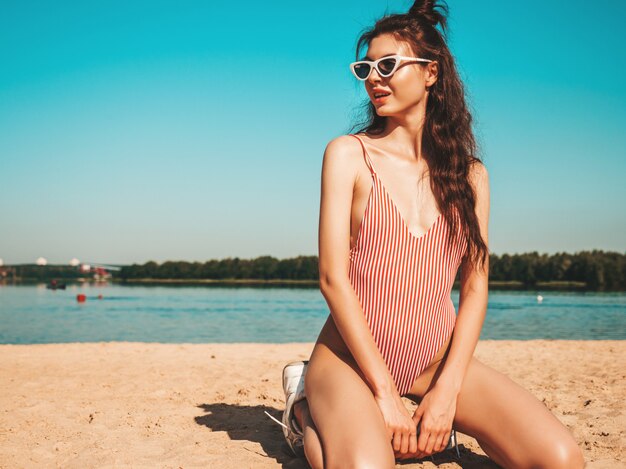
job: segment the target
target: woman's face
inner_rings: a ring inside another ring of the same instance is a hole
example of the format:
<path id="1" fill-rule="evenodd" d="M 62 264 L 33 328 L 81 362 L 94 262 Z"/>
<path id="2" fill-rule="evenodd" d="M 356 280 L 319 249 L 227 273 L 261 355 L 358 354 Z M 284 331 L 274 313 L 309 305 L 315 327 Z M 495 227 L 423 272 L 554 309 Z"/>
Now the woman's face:
<path id="1" fill-rule="evenodd" d="M 437 62 L 426 63 L 402 61 L 399 66 L 391 77 L 381 77 L 376 69 L 373 69 L 365 82 L 365 87 L 371 101 L 375 106 L 377 114 L 381 116 L 387 116 L 403 114 L 413 109 L 417 109 L 420 103 L 426 104 L 427 90 L 437 79 Z M 375 60 L 385 56 L 396 54 L 411 57 L 418 57 L 406 42 L 400 41 L 388 34 L 383 34 L 371 40 L 368 49 L 367 60 Z M 376 99 L 374 94 L 381 91 L 391 94 L 381 99 Z"/>

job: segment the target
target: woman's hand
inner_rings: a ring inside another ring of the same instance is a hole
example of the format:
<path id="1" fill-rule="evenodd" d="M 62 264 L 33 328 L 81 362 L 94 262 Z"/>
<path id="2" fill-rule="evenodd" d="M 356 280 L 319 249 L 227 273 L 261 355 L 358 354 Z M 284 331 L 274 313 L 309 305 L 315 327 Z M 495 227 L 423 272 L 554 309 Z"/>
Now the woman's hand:
<path id="1" fill-rule="evenodd" d="M 453 391 L 444 387 L 436 385 L 424 395 L 412 418 L 416 425 L 419 425 L 419 434 L 417 438 L 417 451 L 412 454 L 396 454 L 396 457 L 401 459 L 412 458 L 421 458 L 441 451 L 445 449 L 449 441 L 454 417 L 456 412 L 457 394 Z"/>
<path id="2" fill-rule="evenodd" d="M 382 413 L 393 448 L 396 453 L 401 455 L 413 453 L 417 452 L 417 425 L 407 409 L 397 391 L 383 396 L 375 396 L 376 401 Z"/>

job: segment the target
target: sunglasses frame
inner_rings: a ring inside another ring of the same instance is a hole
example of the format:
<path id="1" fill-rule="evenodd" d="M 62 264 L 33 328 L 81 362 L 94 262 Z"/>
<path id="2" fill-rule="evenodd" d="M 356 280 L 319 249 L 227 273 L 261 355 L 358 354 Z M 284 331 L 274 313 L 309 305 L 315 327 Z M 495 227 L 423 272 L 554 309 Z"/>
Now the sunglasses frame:
<path id="1" fill-rule="evenodd" d="M 411 61 L 423 62 L 426 63 L 433 62 L 433 60 L 423 58 L 403 56 L 397 54 L 382 57 L 374 61 L 362 60 L 350 63 L 350 69 L 352 73 L 358 80 L 363 81 L 367 80 L 375 68 L 380 76 L 384 78 L 387 78 L 392 76 L 398 68 L 402 62 Z M 386 75 L 382 73 L 378 66 L 381 61 L 386 60 L 391 58 L 395 58 L 396 62 L 392 70 Z M 361 64 L 366 64 L 370 65 L 370 69 L 368 75 L 363 78 L 359 77 L 356 72 L 355 67 Z"/>

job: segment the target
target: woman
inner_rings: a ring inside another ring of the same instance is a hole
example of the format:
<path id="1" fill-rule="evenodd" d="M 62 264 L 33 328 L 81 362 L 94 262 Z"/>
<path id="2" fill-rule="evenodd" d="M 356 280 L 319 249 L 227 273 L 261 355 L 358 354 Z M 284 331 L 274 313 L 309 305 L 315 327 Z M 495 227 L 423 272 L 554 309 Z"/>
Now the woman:
<path id="1" fill-rule="evenodd" d="M 369 120 L 360 133 L 338 137 L 328 144 L 323 159 L 319 238 L 320 288 L 331 311 L 308 361 L 290 363 L 282 373 L 288 405 L 282 418 L 288 443 L 297 455 L 303 451 L 311 467 L 395 467 L 395 459 L 420 458 L 444 450 L 449 443 L 454 428 L 475 438 L 488 456 L 504 468 L 584 468 L 584 456 L 567 428 L 534 396 L 504 375 L 473 358 L 486 311 L 488 292 L 488 245 L 489 187 L 487 171 L 478 157 L 462 86 L 445 39 L 447 6 L 418 0 L 406 14 L 384 16 L 357 42 L 357 59 L 363 46 L 367 45 L 367 57 L 350 65 L 355 77 L 363 81 L 369 97 Z M 449 295 L 459 267 L 461 282 L 458 316 Z M 414 414 L 410 415 L 400 396 L 412 396 L 420 403 Z"/>

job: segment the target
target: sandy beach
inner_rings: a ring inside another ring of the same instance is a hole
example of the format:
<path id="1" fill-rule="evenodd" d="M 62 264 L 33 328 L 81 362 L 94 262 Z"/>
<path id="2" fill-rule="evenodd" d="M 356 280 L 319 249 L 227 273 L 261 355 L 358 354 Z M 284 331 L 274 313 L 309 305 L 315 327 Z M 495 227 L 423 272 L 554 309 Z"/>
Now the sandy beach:
<path id="1" fill-rule="evenodd" d="M 306 461 L 291 457 L 279 426 L 264 414 L 265 409 L 279 419 L 284 405 L 279 373 L 286 361 L 308 358 L 314 343 L 270 344 L 169 344 L 116 342 L 31 345 L 0 345 L 0 468 L 58 467 L 69 468 L 107 467 L 186 468 L 306 468 Z M 569 428 L 583 449 L 590 468 L 623 468 L 626 421 L 624 412 L 626 365 L 626 342 L 622 341 L 480 341 L 474 356 L 528 388 Z M 454 454 L 441 453 L 422 460 L 398 463 L 397 467 L 480 468 L 498 467 L 487 459 L 475 440 L 458 432 L 462 459 L 457 461 Z M 414 403 L 406 399 L 407 406 L 414 407 Z"/>

